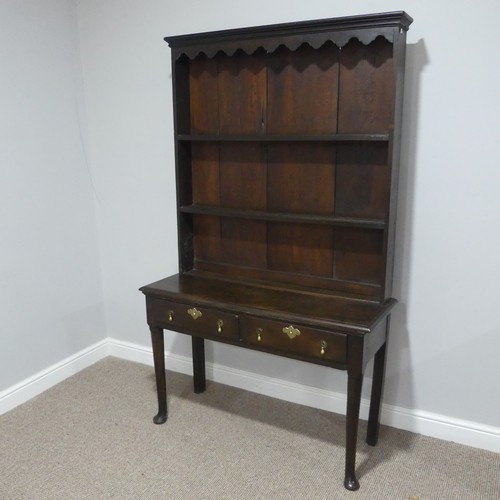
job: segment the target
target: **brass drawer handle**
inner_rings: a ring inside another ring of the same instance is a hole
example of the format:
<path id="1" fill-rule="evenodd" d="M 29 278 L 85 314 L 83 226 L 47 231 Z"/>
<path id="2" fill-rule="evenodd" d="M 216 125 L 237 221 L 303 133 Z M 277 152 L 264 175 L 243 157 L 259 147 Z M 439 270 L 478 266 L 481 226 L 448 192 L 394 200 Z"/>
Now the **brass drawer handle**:
<path id="1" fill-rule="evenodd" d="M 202 312 L 198 310 L 195 308 L 190 308 L 192 309 L 188 309 L 187 312 L 194 320 L 196 320 L 201 317 L 202 317 Z"/>
<path id="2" fill-rule="evenodd" d="M 282 330 L 283 333 L 287 334 L 290 339 L 293 339 L 301 334 L 300 330 L 290 325 L 291 326 L 284 327 Z"/>
<path id="3" fill-rule="evenodd" d="M 326 341 L 321 341 L 320 346 L 320 355 L 323 357 L 327 349 L 328 345 Z"/>
<path id="4" fill-rule="evenodd" d="M 258 328 L 257 331 L 257 341 L 259 342 L 263 341 L 262 340 L 263 329 L 262 328 Z"/>
<path id="5" fill-rule="evenodd" d="M 220 335 L 222 333 L 223 329 L 223 320 L 221 319 L 220 318 L 217 322 L 217 331 Z"/>
<path id="6" fill-rule="evenodd" d="M 168 321 L 171 322 L 173 321 L 174 317 L 174 311 L 170 310 L 168 312 Z"/>

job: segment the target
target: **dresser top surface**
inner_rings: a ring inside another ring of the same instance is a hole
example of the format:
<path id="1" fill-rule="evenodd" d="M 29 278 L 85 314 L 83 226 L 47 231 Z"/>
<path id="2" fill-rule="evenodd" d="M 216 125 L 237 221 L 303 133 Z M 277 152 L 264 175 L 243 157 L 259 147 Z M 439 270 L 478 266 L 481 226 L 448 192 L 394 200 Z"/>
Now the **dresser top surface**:
<path id="1" fill-rule="evenodd" d="M 140 289 L 146 296 L 175 301 L 193 302 L 214 308 L 227 309 L 240 313 L 262 315 L 270 318 L 283 319 L 283 316 L 308 324 L 325 328 L 335 328 L 361 335 L 368 333 L 389 313 L 396 303 L 396 299 L 388 299 L 381 303 L 371 301 L 349 298 L 318 290 L 307 290 L 264 283 L 247 283 L 185 273 L 177 274 L 145 286 Z"/>

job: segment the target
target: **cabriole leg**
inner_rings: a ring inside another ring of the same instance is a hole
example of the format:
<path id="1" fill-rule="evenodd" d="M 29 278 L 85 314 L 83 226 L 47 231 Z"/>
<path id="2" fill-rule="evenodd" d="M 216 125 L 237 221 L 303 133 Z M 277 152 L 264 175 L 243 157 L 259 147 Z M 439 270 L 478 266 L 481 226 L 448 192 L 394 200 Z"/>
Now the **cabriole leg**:
<path id="1" fill-rule="evenodd" d="M 158 404 L 158 413 L 153 419 L 154 424 L 163 424 L 167 419 L 167 409 L 166 386 L 165 365 L 164 342 L 164 334 L 163 329 L 155 326 L 150 326 L 153 352 Z"/>
<path id="2" fill-rule="evenodd" d="M 359 418 L 359 414 L 363 376 L 362 372 L 354 372 L 348 371 L 348 395 L 347 404 L 346 427 L 346 449 L 345 476 L 344 485 L 346 489 L 353 491 L 359 489 L 359 483 L 356 477 L 355 472 L 357 438 Z"/>
<path id="3" fill-rule="evenodd" d="M 376 445 L 378 441 L 380 422 L 380 415 L 381 401 L 383 389 L 385 371 L 386 349 L 386 344 L 384 344 L 377 352 L 374 358 L 373 379 L 367 431 L 366 443 L 372 446 Z"/>

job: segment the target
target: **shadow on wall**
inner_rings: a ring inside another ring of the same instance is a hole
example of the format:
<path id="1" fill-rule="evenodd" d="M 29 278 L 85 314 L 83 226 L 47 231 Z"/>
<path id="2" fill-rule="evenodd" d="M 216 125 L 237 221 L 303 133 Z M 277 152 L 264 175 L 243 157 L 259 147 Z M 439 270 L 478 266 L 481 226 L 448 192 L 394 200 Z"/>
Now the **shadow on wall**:
<path id="1" fill-rule="evenodd" d="M 411 269 L 411 253 L 413 246 L 413 229 L 414 189 L 418 156 L 418 129 L 420 105 L 420 82 L 423 71 L 429 60 L 424 40 L 420 39 L 416 44 L 407 44 L 403 117 L 403 126 L 401 148 L 397 228 L 396 233 L 396 248 L 394 273 L 393 294 L 400 301 L 391 316 L 391 338 L 389 344 L 388 363 L 386 375 L 384 403 L 411 408 L 415 407 L 412 373 L 408 368 L 411 364 L 410 350 L 411 340 L 407 322 L 408 313 L 407 309 L 410 297 Z"/>

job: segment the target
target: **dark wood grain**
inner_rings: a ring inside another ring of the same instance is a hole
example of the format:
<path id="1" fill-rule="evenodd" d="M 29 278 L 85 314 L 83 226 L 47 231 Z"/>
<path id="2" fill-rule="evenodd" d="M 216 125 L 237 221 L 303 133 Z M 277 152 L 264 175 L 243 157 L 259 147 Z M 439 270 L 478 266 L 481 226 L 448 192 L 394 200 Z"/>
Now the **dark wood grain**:
<path id="1" fill-rule="evenodd" d="M 381 284 L 382 279 L 383 265 L 383 236 L 382 231 L 353 228 L 336 228 L 334 237 L 335 253 L 334 257 L 335 265 L 335 269 L 334 276 L 340 279 Z"/>
<path id="2" fill-rule="evenodd" d="M 204 337 L 200 337 L 192 336 L 192 344 L 193 366 L 193 378 L 194 392 L 198 394 L 204 392 L 206 388 L 205 355 Z"/>
<path id="3" fill-rule="evenodd" d="M 221 144 L 220 161 L 220 188 L 221 206 L 230 208 L 237 207 L 248 209 L 266 210 L 266 172 L 265 151 L 260 143 L 227 143 Z M 266 245 L 266 223 L 257 221 L 244 221 L 236 219 L 224 218 L 221 222 L 221 257 L 224 262 L 246 266 L 265 268 L 267 264 Z"/>
<path id="4" fill-rule="evenodd" d="M 198 142 L 191 145 L 192 190 L 192 195 L 193 203 L 197 204 L 213 206 L 220 206 L 219 177 L 219 146 L 217 143 L 205 142 Z"/>
<path id="5" fill-rule="evenodd" d="M 247 221 L 243 222 L 237 219 L 224 218 L 221 222 L 221 255 L 222 261 L 226 263 L 259 268 L 267 268 L 266 222 L 257 221 Z"/>
<path id="6" fill-rule="evenodd" d="M 338 60 L 338 48 L 331 44 L 326 44 L 317 51 L 308 45 L 303 45 L 293 52 L 282 46 L 268 57 L 268 121 L 267 130 L 269 134 L 334 134 L 337 129 Z"/>
<path id="7" fill-rule="evenodd" d="M 386 222 L 382 219 L 372 219 L 357 217 L 334 216 L 329 214 L 324 215 L 320 215 L 313 213 L 277 212 L 265 210 L 251 210 L 235 208 L 231 209 L 223 207 L 217 207 L 205 205 L 188 205 L 180 207 L 180 213 L 187 213 L 205 215 L 215 215 L 221 217 L 227 217 L 240 219 L 244 220 L 249 219 L 281 222 L 328 225 L 332 226 L 370 228 L 375 229 L 384 229 Z"/>
<path id="8" fill-rule="evenodd" d="M 219 100 L 219 130 L 221 134 L 252 134 L 265 132 L 266 102 L 266 78 L 265 53 L 259 51 L 251 55 L 239 51 L 233 58 L 221 53 L 217 58 L 219 71 L 218 76 L 218 95 L 224 97 Z"/>
<path id="9" fill-rule="evenodd" d="M 218 113 L 218 87 L 217 82 L 218 72 L 216 60 L 202 55 L 190 62 L 189 82 L 190 96 L 190 113 L 191 125 L 190 129 L 192 134 L 211 134 L 218 133 L 219 126 Z"/>
<path id="10" fill-rule="evenodd" d="M 181 133 L 176 136 L 177 141 L 187 141 L 192 142 L 196 141 L 237 142 L 247 141 L 268 143 L 273 142 L 346 142 L 350 143 L 355 142 L 361 143 L 368 142 L 388 142 L 390 138 L 390 133 L 380 133 L 340 134 L 336 133 L 330 134 L 297 134 L 293 133 L 287 134 L 269 134 L 264 135 L 258 134 L 187 134 Z"/>
<path id="11" fill-rule="evenodd" d="M 381 286 L 379 285 L 355 281 L 341 280 L 332 277 L 318 276 L 304 274 L 300 274 L 294 271 L 291 272 L 268 269 L 251 268 L 228 264 L 221 262 L 198 260 L 195 264 L 195 270 L 214 275 L 241 280 L 278 283 L 284 286 L 297 286 L 309 288 L 326 293 L 335 293 L 340 296 L 347 296 L 353 298 L 365 300 L 378 300 L 382 295 Z"/>
<path id="12" fill-rule="evenodd" d="M 164 342 L 164 333 L 162 328 L 158 326 L 156 322 L 152 322 L 150 325 L 151 338 L 153 349 L 155 373 L 158 404 L 158 412 L 153 419 L 155 424 L 163 424 L 167 419 L 167 405 L 166 392 L 165 369 Z"/>
<path id="13" fill-rule="evenodd" d="M 190 59 L 184 55 L 176 60 L 172 60 L 172 69 L 176 77 L 172 82 L 174 103 L 174 124 L 176 132 L 186 134 L 191 132 L 190 125 L 190 111 L 191 105 L 189 79 L 190 79 Z"/>
<path id="14" fill-rule="evenodd" d="M 193 217 L 193 235 L 194 257 L 195 260 L 203 260 L 214 261 L 216 262 L 221 260 L 221 226 L 220 219 L 217 217 L 202 215 L 197 215 Z"/>
<path id="15" fill-rule="evenodd" d="M 202 52 L 214 56 L 221 50 L 231 55 L 238 50 L 243 50 L 250 54 L 261 48 L 271 53 L 281 44 L 293 50 L 303 43 L 307 43 L 314 47 L 318 47 L 327 42 L 332 42 L 341 48 L 353 37 L 360 39 L 363 43 L 368 44 L 381 35 L 390 42 L 397 43 L 398 38 L 405 34 L 413 20 L 409 15 L 401 11 L 387 13 L 373 14 L 279 24 L 226 30 L 165 37 L 172 50 L 174 60 L 186 55 L 192 59 Z"/>
<path id="16" fill-rule="evenodd" d="M 333 261 L 332 243 L 333 239 L 333 228 L 315 225 L 268 223 L 268 256 L 269 268 L 273 270 L 292 272 L 305 275 L 332 277 Z"/>
<path id="17" fill-rule="evenodd" d="M 278 212 L 324 214 L 333 214 L 334 208 L 335 178 L 335 148 L 332 144 L 290 143 L 268 145 L 268 201 L 267 205 L 269 210 Z"/>
<path id="18" fill-rule="evenodd" d="M 262 144 L 253 142 L 247 143 L 231 143 L 220 144 L 220 203 L 222 207 L 258 210 L 265 210 L 267 206 L 267 174 L 266 151 Z"/>
<path id="19" fill-rule="evenodd" d="M 386 219 L 389 211 L 390 170 L 388 163 L 388 149 L 386 144 L 371 144 L 337 145 L 336 182 L 335 211 L 336 216 L 361 217 Z"/>
<path id="20" fill-rule="evenodd" d="M 378 38 L 367 46 L 354 39 L 341 50 L 340 64 L 339 101 L 338 133 L 379 133 L 386 132 L 393 128 L 394 104 L 394 71 L 392 55 L 392 45 L 382 38 Z"/>
<path id="21" fill-rule="evenodd" d="M 309 326 L 354 333 L 358 335 L 366 335 L 389 313 L 396 303 L 393 298 L 382 302 L 354 299 L 312 289 L 306 289 L 299 287 L 289 287 L 270 282 L 255 283 L 210 276 L 186 273 L 174 275 L 140 288 L 148 297 L 174 301 L 188 302 L 222 310 L 230 311 L 234 314 L 249 314 L 266 317 L 270 319 L 291 318 Z M 158 308 L 150 309 L 150 316 L 157 318 Z"/>
<path id="22" fill-rule="evenodd" d="M 366 441 L 370 446 L 376 446 L 379 436 L 381 404 L 385 372 L 386 350 L 386 342 L 379 349 L 375 355 L 374 359 L 373 378 L 371 394 L 369 412 Z"/>
<path id="23" fill-rule="evenodd" d="M 328 363 L 344 364 L 346 360 L 347 350 L 347 335 L 308 327 L 298 323 L 291 325 L 287 322 L 264 319 L 259 316 L 244 316 L 241 321 L 241 335 L 242 341 L 257 349 L 270 350 L 277 352 L 282 352 L 286 355 L 290 352 L 301 356 L 305 359 L 319 360 Z M 282 330 L 292 325 L 298 332 L 297 337 L 291 338 Z"/>
<path id="24" fill-rule="evenodd" d="M 192 192 L 193 203 L 214 206 L 220 206 L 219 183 L 219 147 L 217 143 L 205 142 L 199 142 L 191 145 Z M 194 216 L 193 221 L 193 256 L 194 262 L 198 259 L 216 260 L 220 259 L 220 221 L 217 217 L 203 216 Z"/>

